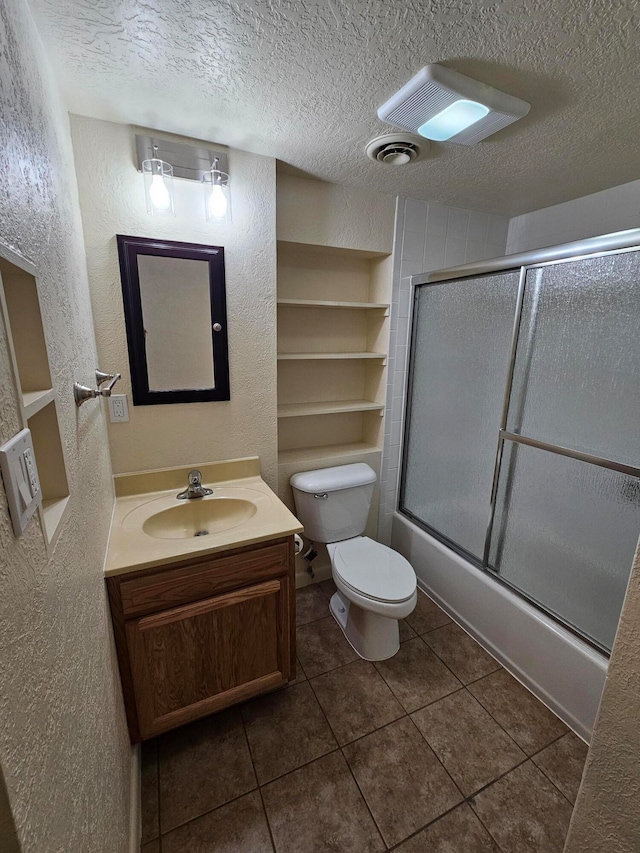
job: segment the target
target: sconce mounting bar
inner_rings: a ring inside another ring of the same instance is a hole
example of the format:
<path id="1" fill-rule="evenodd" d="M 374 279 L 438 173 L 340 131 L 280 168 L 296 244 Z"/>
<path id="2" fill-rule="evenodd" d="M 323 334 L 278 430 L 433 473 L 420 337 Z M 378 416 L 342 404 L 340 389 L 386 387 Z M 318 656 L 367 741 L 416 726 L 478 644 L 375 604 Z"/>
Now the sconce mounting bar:
<path id="1" fill-rule="evenodd" d="M 137 165 L 138 171 L 142 172 L 142 162 L 155 156 L 172 165 L 174 177 L 202 182 L 203 174 L 210 171 L 214 158 L 218 157 L 218 167 L 221 171 L 228 172 L 227 156 L 226 152 L 164 139 L 136 134 L 135 139 L 136 143 Z M 157 152 L 154 156 L 154 146 L 157 146 Z"/>

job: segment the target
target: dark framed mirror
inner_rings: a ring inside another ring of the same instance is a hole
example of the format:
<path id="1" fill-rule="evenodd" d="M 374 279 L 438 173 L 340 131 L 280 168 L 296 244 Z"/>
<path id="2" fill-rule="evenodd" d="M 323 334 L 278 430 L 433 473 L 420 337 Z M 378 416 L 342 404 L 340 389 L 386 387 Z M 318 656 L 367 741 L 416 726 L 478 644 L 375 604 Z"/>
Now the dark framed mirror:
<path id="1" fill-rule="evenodd" d="M 121 279 L 134 405 L 164 404 L 230 400 L 225 281 L 224 248 L 220 247 L 146 238 L 117 235 Z"/>

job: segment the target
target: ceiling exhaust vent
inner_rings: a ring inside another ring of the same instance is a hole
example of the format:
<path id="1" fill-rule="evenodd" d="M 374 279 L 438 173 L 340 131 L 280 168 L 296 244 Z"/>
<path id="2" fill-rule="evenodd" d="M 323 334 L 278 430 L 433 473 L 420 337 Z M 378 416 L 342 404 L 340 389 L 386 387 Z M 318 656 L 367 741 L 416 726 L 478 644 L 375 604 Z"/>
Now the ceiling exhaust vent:
<path id="1" fill-rule="evenodd" d="M 376 137 L 367 144 L 365 151 L 368 157 L 375 161 L 389 165 L 399 166 L 408 164 L 422 158 L 427 152 L 429 148 L 429 141 L 409 133 L 396 132 Z"/>
<path id="2" fill-rule="evenodd" d="M 528 114 L 530 105 L 526 102 L 438 64 L 432 64 L 424 67 L 404 86 L 378 109 L 378 117 L 390 124 L 419 134 L 434 141 L 471 146 Z"/>

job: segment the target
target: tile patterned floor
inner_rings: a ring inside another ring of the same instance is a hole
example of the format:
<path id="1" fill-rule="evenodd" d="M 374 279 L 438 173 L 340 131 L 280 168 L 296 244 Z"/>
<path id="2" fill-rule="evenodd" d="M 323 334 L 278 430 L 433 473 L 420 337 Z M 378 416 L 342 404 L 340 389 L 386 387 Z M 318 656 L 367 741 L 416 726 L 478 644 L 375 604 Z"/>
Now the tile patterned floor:
<path id="1" fill-rule="evenodd" d="M 586 756 L 586 746 L 423 593 L 413 614 L 401 623 L 401 651 L 391 660 L 374 664 L 358 659 L 328 612 L 328 600 L 335 588 L 330 580 L 298 591 L 298 674 L 288 687 L 145 743 L 142 752 L 142 853 L 375 853 L 386 850 L 417 853 L 561 853 Z"/>

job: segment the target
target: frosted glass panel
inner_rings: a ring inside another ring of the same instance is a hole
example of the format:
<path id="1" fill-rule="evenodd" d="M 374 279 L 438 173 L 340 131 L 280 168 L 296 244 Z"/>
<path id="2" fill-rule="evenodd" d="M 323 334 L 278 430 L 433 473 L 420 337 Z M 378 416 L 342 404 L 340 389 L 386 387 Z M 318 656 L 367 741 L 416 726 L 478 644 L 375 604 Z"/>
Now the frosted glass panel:
<path id="1" fill-rule="evenodd" d="M 640 465 L 640 347 L 637 340 L 640 323 L 640 252 L 634 251 L 536 268 L 527 271 L 525 294 L 508 423 L 508 430 L 554 444 L 568 447 L 629 464 Z"/>
<path id="2" fill-rule="evenodd" d="M 491 486 L 517 297 L 518 272 L 506 272 L 419 288 L 413 363 L 402 508 L 476 557 L 482 558 L 488 517 Z"/>
<path id="3" fill-rule="evenodd" d="M 503 579 L 607 649 L 611 648 L 640 531 L 640 480 L 606 469 L 531 447 L 505 442 L 489 563 Z"/>

